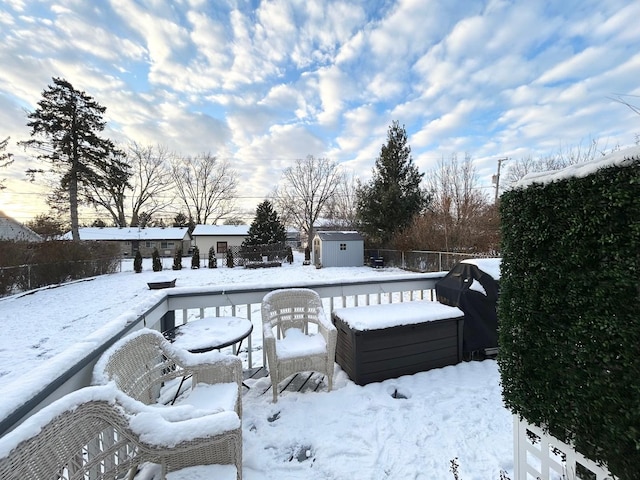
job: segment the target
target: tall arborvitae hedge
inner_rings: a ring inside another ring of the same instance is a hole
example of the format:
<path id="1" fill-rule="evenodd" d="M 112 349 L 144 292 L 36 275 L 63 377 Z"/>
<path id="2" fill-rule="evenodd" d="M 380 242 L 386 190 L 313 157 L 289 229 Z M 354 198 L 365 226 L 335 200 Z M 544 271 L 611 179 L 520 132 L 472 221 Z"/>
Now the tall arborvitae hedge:
<path id="1" fill-rule="evenodd" d="M 152 254 L 152 268 L 154 272 L 162 271 L 163 268 L 159 253 L 156 247 L 153 251 Z"/>
<path id="2" fill-rule="evenodd" d="M 217 260 L 214 246 L 213 246 L 209 248 L 208 257 L 208 268 L 216 268 L 217 266 Z"/>
<path id="3" fill-rule="evenodd" d="M 200 266 L 200 254 L 198 246 L 194 246 L 193 248 L 193 252 L 191 262 L 191 268 L 194 269 L 198 269 Z"/>
<path id="4" fill-rule="evenodd" d="M 182 257 L 183 251 L 181 247 L 177 247 L 175 250 L 174 254 L 174 258 L 172 268 L 174 270 L 181 270 L 182 268 Z"/>
<path id="5" fill-rule="evenodd" d="M 640 164 L 637 158 L 629 165 L 604 168 L 583 178 L 573 178 L 508 191 L 501 197 L 502 248 L 501 296 L 499 302 L 500 336 L 499 362 L 505 402 L 512 411 L 529 421 L 547 428 L 556 437 L 573 443 L 577 450 L 592 460 L 606 464 L 613 475 L 624 480 L 638 479 L 640 460 Z"/>
<path id="6" fill-rule="evenodd" d="M 135 256 L 134 259 L 134 271 L 137 273 L 141 273 L 143 268 L 143 259 L 140 250 L 136 250 Z"/>

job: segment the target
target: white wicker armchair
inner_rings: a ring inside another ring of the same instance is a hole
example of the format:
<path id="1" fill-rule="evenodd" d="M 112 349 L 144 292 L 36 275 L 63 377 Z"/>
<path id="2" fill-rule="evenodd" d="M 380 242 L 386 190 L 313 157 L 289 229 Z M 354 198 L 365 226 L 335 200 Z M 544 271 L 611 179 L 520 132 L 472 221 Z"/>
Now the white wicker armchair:
<path id="1" fill-rule="evenodd" d="M 147 406 L 130 398 L 111 385 L 87 387 L 66 395 L 38 412 L 0 439 L 0 478 L 4 480 L 49 479 L 74 480 L 113 480 L 133 477 L 141 466 L 154 466 L 147 463 L 159 464 L 162 480 L 170 472 L 178 472 L 185 467 L 215 463 L 220 456 L 221 436 L 235 437 L 230 443 L 237 446 L 240 441 L 238 429 L 240 425 L 239 419 L 232 413 L 206 415 L 196 418 L 166 418 L 166 410 Z"/>
<path id="2" fill-rule="evenodd" d="M 326 317 L 319 295 L 313 290 L 301 288 L 275 290 L 264 296 L 261 307 L 263 326 L 263 347 L 266 352 L 269 374 L 271 378 L 274 403 L 277 402 L 278 384 L 292 374 L 305 371 L 314 371 L 327 375 L 328 391 L 332 389 L 337 332 L 336 328 Z"/>
<path id="3" fill-rule="evenodd" d="M 150 329 L 141 329 L 116 342 L 97 362 L 93 374 L 93 384 L 103 385 L 113 383 L 122 392 L 133 399 L 148 405 L 164 405 L 168 407 L 158 409 L 168 416 L 171 410 L 198 411 L 200 415 L 217 412 L 234 415 L 238 423 L 219 439 L 220 447 L 215 457 L 210 459 L 207 463 L 236 465 L 240 480 L 242 468 L 242 431 L 241 427 L 242 409 L 242 365 L 239 357 L 223 354 L 216 351 L 195 354 L 175 347 L 158 332 Z M 191 387 L 184 393 L 179 390 L 185 378 Z"/>

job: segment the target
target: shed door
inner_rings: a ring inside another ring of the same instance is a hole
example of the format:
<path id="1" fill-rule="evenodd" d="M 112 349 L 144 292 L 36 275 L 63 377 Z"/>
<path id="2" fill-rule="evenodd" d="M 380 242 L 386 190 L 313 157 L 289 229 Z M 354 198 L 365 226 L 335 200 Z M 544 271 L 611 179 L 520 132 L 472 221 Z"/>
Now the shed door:
<path id="1" fill-rule="evenodd" d="M 319 238 L 315 238 L 314 241 L 313 252 L 314 250 L 314 265 L 317 266 L 321 265 L 321 257 L 322 259 L 321 250 L 321 246 L 322 244 Z"/>

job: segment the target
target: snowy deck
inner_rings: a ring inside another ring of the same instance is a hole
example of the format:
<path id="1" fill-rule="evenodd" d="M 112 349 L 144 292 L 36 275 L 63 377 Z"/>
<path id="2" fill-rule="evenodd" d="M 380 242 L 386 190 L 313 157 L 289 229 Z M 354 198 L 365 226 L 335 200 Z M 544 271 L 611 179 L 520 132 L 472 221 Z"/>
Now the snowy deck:
<path id="1" fill-rule="evenodd" d="M 284 391 L 306 393 L 304 392 L 327 391 L 327 386 L 324 374 L 313 372 L 301 372 L 292 376 L 279 384 L 279 394 Z M 271 394 L 271 383 L 269 378 L 267 369 L 263 367 L 258 367 L 243 371 L 243 376 L 245 384 L 250 388 L 260 390 L 260 395 Z M 246 393 L 248 391 L 245 387 L 242 392 Z"/>

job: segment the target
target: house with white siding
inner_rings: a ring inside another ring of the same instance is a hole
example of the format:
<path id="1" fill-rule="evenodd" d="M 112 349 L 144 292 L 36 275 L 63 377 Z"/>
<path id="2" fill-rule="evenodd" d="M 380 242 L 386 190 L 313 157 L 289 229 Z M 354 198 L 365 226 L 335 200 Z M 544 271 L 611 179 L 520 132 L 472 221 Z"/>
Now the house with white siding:
<path id="1" fill-rule="evenodd" d="M 250 225 L 203 225 L 201 224 L 196 226 L 192 233 L 193 245 L 198 247 L 201 258 L 208 258 L 208 253 L 211 247 L 213 247 L 217 258 L 221 259 L 225 257 L 228 250 L 235 246 L 237 250 L 248 236 Z"/>
<path id="2" fill-rule="evenodd" d="M 80 241 L 96 241 L 115 242 L 120 246 L 123 256 L 134 256 L 138 249 L 143 257 L 151 257 L 154 249 L 157 249 L 161 256 L 166 257 L 173 256 L 177 248 L 181 248 L 185 256 L 191 247 L 191 237 L 187 227 L 81 227 L 79 231 Z M 73 239 L 70 231 L 61 238 L 65 240 Z"/>

